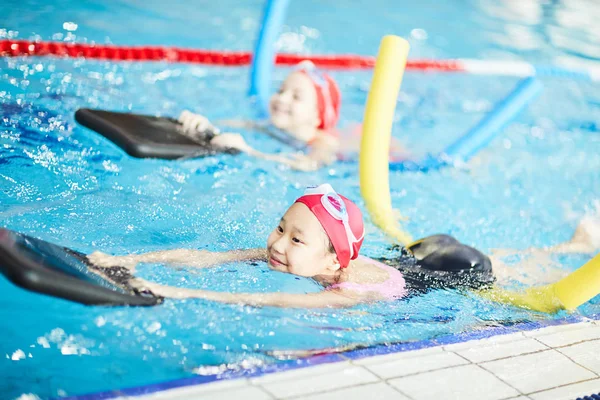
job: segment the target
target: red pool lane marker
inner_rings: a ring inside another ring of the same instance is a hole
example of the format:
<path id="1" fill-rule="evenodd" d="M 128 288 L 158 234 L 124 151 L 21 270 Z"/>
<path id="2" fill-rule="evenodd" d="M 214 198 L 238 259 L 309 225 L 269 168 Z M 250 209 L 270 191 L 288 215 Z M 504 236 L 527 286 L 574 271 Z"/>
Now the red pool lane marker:
<path id="1" fill-rule="evenodd" d="M 251 64 L 252 53 L 246 52 L 183 49 L 167 47 L 141 46 L 122 46 L 57 42 L 35 42 L 23 40 L 0 40 L 0 56 L 6 57 L 27 56 L 47 56 L 80 57 L 90 59 L 100 59 L 116 61 L 161 61 L 194 63 L 208 65 L 233 66 L 242 66 Z M 312 55 L 278 54 L 276 58 L 276 64 L 287 66 L 295 65 L 303 60 L 310 60 L 320 67 L 334 69 L 372 69 L 375 64 L 375 58 L 370 56 L 346 55 Z M 406 67 L 413 70 L 448 71 L 464 71 L 461 61 L 451 60 L 409 60 Z"/>

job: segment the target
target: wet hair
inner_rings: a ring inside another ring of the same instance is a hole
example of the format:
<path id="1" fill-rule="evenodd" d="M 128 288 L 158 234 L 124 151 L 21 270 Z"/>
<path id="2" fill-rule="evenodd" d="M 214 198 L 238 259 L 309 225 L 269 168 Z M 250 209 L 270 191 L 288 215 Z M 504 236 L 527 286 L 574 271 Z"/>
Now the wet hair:
<path id="1" fill-rule="evenodd" d="M 332 242 L 330 238 L 328 237 L 327 236 L 328 249 L 327 249 L 329 253 L 336 254 L 336 252 Z"/>

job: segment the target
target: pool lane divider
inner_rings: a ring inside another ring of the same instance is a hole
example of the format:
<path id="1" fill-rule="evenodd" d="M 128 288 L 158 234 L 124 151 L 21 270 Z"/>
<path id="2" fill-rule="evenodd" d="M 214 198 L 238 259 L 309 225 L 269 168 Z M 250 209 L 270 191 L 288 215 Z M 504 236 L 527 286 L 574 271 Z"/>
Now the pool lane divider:
<path id="1" fill-rule="evenodd" d="M 7 57 L 48 56 L 69 57 L 118 61 L 155 61 L 176 62 L 220 66 L 246 66 L 252 64 L 252 52 L 224 51 L 200 49 L 186 49 L 175 47 L 149 46 L 122 46 L 91 43 L 56 42 L 4 39 L 0 41 L 0 56 Z M 422 59 L 420 60 L 407 60 L 406 70 L 437 72 L 461 72 L 476 75 L 527 77 L 533 76 L 563 78 L 587 81 L 600 81 L 600 67 L 582 67 L 572 68 L 549 65 L 534 65 L 526 62 L 462 59 L 436 60 Z M 279 66 L 293 66 L 304 60 L 310 60 L 319 68 L 344 70 L 365 69 L 373 69 L 376 57 L 355 55 L 309 55 L 280 53 L 275 55 L 275 64 Z"/>

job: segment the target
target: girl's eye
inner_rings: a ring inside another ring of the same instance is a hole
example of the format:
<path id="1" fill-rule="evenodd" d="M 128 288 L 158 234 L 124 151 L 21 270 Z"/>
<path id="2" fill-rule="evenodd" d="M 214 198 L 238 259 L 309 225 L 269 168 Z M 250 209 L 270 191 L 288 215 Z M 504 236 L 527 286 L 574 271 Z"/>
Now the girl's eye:
<path id="1" fill-rule="evenodd" d="M 283 233 L 283 229 L 280 225 L 279 227 L 278 225 L 277 230 L 279 233 Z"/>
<path id="2" fill-rule="evenodd" d="M 293 100 L 299 101 L 303 98 L 299 95 L 298 94 L 294 94 L 293 98 L 295 99 Z"/>
<path id="3" fill-rule="evenodd" d="M 294 237 L 293 239 L 292 237 L 292 241 L 295 243 L 302 243 L 299 239 Z"/>

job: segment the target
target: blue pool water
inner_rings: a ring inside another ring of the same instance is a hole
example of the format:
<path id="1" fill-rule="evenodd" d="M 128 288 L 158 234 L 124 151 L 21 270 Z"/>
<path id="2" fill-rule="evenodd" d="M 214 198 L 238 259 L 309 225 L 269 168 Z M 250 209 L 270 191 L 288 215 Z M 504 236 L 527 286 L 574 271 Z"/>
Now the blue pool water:
<path id="1" fill-rule="evenodd" d="M 340 163 L 314 174 L 303 174 L 243 156 L 225 156 L 177 162 L 131 159 L 110 143 L 75 123 L 73 113 L 81 106 L 175 116 L 185 108 L 206 114 L 212 119 L 251 118 L 255 111 L 246 96 L 248 69 L 160 63 L 125 63 L 47 58 L 1 58 L 0 63 L 0 225 L 89 253 L 95 249 L 117 254 L 183 247 L 217 250 L 263 246 L 275 222 L 306 185 L 329 181 L 337 190 L 360 202 L 356 163 Z M 29 392 L 44 397 L 81 394 L 274 363 L 273 351 L 322 349 L 332 347 L 418 341 L 527 321 L 544 321 L 566 317 L 527 312 L 452 291 L 437 291 L 405 301 L 356 307 L 350 310 L 296 310 L 262 309 L 216 304 L 198 300 L 168 302 L 152 309 L 87 307 L 26 292 L 0 278 L 0 376 L 0 394 L 10 399 Z M 449 169 L 428 173 L 393 173 L 390 177 L 393 205 L 409 218 L 404 225 L 416 237 L 444 231 L 482 250 L 546 246 L 568 239 L 581 215 L 593 211 L 600 194 L 600 100 L 598 84 L 546 78 L 541 96 L 465 169 Z M 392 33 L 410 38 L 412 57 L 524 60 L 536 63 L 596 65 L 600 56 L 597 26 L 598 10 L 585 1 L 562 3 L 533 2 L 498 6 L 494 1 L 412 2 L 374 0 L 350 2 L 292 1 L 279 48 L 287 52 L 375 54 L 381 35 Z M 262 2 L 158 2 L 80 2 L 60 0 L 53 3 L 9 0 L 1 5 L 0 36 L 136 45 L 153 44 L 199 48 L 251 50 L 261 14 Z M 515 86 L 517 79 L 412 72 L 405 74 L 393 133 L 417 155 L 439 150 L 475 123 Z M 319 290 L 312 281 L 267 271 L 266 266 L 228 265 L 209 270 L 167 269 L 152 264 L 139 269 L 144 276 L 165 283 L 220 290 L 309 292 Z M 342 127 L 360 122 L 371 76 L 371 71 L 332 72 L 343 91 Z M 389 241 L 368 221 L 364 255 L 387 255 Z M 554 258 L 562 270 L 573 270 L 588 259 L 589 254 Z M 250 142 L 276 152 L 281 147 L 252 132 L 246 132 Z M 577 310 L 578 315 L 597 318 L 600 308 L 597 299 Z M 288 71 L 278 68 L 275 79 L 279 82 Z M 516 271 L 517 275 L 528 279 L 532 271 Z M 542 266 L 532 275 L 544 277 Z"/>

